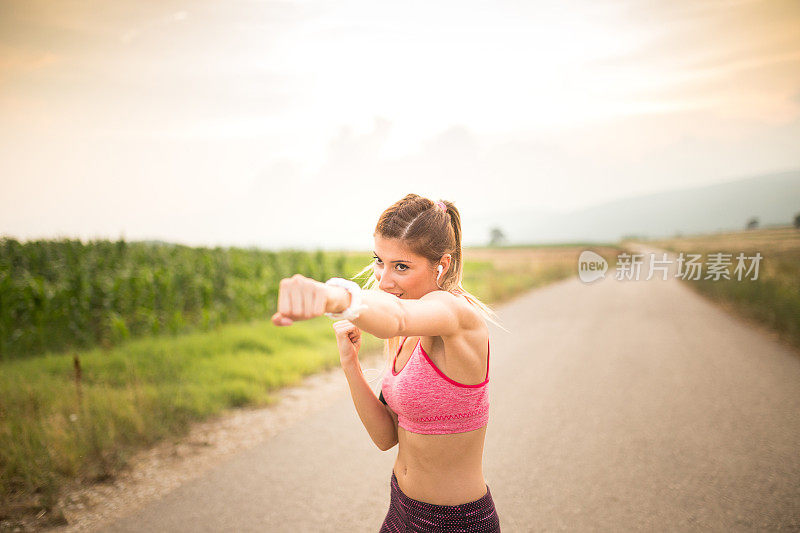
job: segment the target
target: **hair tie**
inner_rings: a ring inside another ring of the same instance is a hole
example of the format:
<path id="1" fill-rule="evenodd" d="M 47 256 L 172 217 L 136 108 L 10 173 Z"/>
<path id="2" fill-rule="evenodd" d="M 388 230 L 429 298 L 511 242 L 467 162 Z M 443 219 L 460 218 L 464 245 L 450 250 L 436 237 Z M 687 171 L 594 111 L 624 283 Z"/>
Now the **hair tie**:
<path id="1" fill-rule="evenodd" d="M 447 210 L 447 208 L 443 201 L 439 201 L 435 204 L 444 212 L 448 211 Z"/>

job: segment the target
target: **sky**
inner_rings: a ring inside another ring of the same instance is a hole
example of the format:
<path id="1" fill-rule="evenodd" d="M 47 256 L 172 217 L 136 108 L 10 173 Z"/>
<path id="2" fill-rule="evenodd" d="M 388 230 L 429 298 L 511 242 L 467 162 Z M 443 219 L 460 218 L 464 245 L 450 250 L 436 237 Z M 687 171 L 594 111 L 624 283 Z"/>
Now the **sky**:
<path id="1" fill-rule="evenodd" d="M 382 211 L 408 193 L 453 201 L 465 221 L 464 244 L 489 238 L 468 233 L 469 218 L 521 207 L 566 212 L 610 200 L 800 168 L 800 3 L 795 0 L 608 0 L 383 2 L 369 1 L 131 1 L 99 2 L 4 0 L 0 3 L 0 234 L 17 238 L 158 239 L 193 245 L 371 248 L 373 229 Z"/>

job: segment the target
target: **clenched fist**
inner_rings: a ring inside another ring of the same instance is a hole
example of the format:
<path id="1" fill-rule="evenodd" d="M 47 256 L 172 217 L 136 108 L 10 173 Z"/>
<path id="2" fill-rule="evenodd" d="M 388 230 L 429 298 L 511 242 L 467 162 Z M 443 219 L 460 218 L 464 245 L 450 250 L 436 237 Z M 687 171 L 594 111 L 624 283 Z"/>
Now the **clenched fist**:
<path id="1" fill-rule="evenodd" d="M 343 366 L 350 364 L 357 360 L 362 341 L 361 330 L 351 322 L 347 320 L 340 320 L 333 323 L 333 327 L 335 332 L 338 348 L 340 355 L 340 361 Z"/>
<path id="2" fill-rule="evenodd" d="M 345 289 L 330 286 L 300 274 L 296 274 L 292 277 L 282 279 L 279 284 L 278 310 L 272 317 L 272 322 L 278 326 L 290 326 L 294 321 L 306 320 L 322 315 L 326 312 L 335 312 L 345 309 L 349 304 L 350 295 Z"/>

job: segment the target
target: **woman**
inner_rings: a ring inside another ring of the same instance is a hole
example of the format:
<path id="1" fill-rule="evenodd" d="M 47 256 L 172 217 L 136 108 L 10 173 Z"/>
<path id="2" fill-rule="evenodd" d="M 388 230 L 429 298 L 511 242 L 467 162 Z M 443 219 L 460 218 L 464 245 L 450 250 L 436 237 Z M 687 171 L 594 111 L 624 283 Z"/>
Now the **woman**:
<path id="1" fill-rule="evenodd" d="M 499 518 L 482 471 L 482 456 L 489 412 L 489 335 L 485 319 L 494 322 L 492 310 L 461 287 L 462 264 L 460 213 L 451 202 L 435 202 L 411 193 L 382 213 L 374 233 L 375 259 L 361 274 L 372 268 L 373 275 L 365 287 L 378 290 L 362 290 L 353 282 L 336 277 L 324 284 L 297 274 L 280 282 L 278 309 L 272 319 L 277 326 L 322 315 L 344 319 L 334 323 L 341 361 L 358 415 L 378 449 L 386 451 L 398 443 L 398 452 L 390 482 L 390 506 L 380 532 L 419 531 L 500 532 Z M 387 341 L 387 362 L 391 369 L 382 380 L 379 399 L 365 379 L 357 356 L 361 343 L 361 329 Z"/>

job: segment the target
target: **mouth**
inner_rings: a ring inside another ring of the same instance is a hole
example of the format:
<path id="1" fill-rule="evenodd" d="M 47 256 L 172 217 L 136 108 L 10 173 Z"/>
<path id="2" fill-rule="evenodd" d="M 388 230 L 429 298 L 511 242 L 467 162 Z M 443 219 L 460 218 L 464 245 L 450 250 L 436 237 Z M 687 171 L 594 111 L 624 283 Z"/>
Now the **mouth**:
<path id="1" fill-rule="evenodd" d="M 399 298 L 403 293 L 388 293 L 391 294 Z"/>

